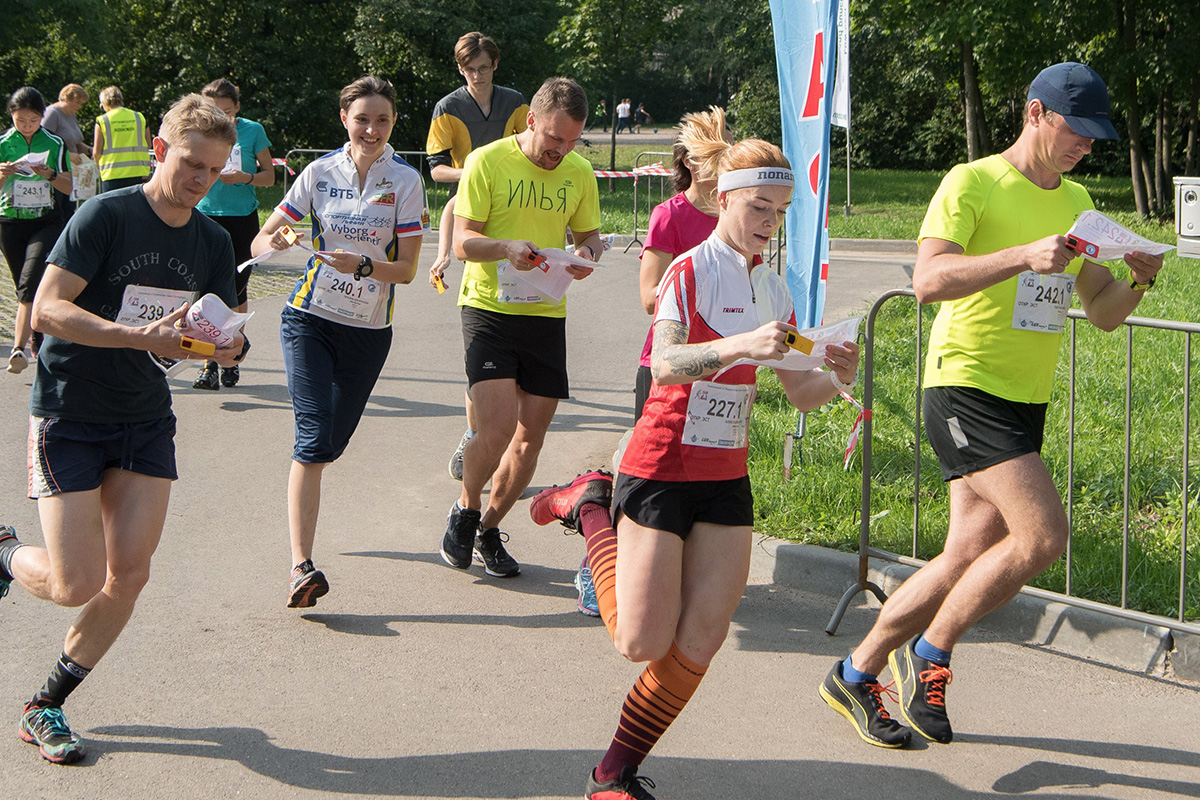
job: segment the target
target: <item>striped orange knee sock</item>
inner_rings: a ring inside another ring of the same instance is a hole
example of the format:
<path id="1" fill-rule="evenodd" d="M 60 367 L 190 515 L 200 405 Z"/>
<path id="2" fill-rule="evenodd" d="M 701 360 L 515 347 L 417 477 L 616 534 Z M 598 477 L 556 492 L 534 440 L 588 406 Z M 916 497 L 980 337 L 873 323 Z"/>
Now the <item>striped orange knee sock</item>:
<path id="1" fill-rule="evenodd" d="M 649 663 L 629 693 L 624 703 L 618 727 L 608 751 L 595 771 L 596 779 L 602 782 L 616 779 L 625 765 L 640 765 L 648 753 L 683 709 L 700 683 L 707 669 L 689 660 L 673 642 L 668 652 L 662 659 Z"/>
<path id="2" fill-rule="evenodd" d="M 609 510 L 595 503 L 586 503 L 580 511 L 580 524 L 585 540 L 588 560 L 601 617 L 611 637 L 615 635 L 617 617 L 616 578 L 617 535 L 613 526 Z"/>

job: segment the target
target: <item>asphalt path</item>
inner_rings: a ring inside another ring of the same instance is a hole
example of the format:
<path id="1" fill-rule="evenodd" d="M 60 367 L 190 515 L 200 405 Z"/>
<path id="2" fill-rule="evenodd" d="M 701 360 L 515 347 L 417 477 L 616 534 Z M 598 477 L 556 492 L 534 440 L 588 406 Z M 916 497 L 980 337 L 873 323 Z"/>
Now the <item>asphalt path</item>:
<path id="1" fill-rule="evenodd" d="M 641 670 L 617 656 L 600 622 L 577 614 L 572 578 L 584 550 L 580 538 L 531 523 L 523 501 L 504 523 L 524 572 L 513 580 L 489 579 L 478 566 L 462 573 L 443 564 L 436 550 L 459 485 L 448 477 L 445 464 L 463 429 L 461 338 L 454 299 L 419 283 L 399 289 L 393 350 L 358 431 L 344 458 L 326 472 L 315 559 L 333 585 L 314 610 L 284 608 L 289 568 L 285 495 L 293 428 L 277 335 L 282 297 L 251 301 L 253 349 L 238 387 L 208 394 L 190 389 L 190 378 L 174 382 L 179 474 L 150 583 L 124 635 L 67 704 L 68 717 L 92 751 L 79 767 L 51 766 L 14 735 L 20 708 L 45 679 L 75 612 L 34 600 L 18 586 L 0 604 L 0 709 L 7 709 L 10 735 L 0 736 L 0 798 L 308 798 L 312 797 L 577 798 L 613 733 L 623 697 Z M 770 550 L 757 546 L 752 578 L 727 642 L 693 700 L 644 765 L 659 798 L 980 798 L 1016 794 L 1056 798 L 1200 797 L 1196 690 L 975 635 L 957 649 L 949 701 L 958 736 L 954 744 L 888 752 L 867 746 L 817 697 L 816 686 L 874 620 L 875 610 L 852 608 L 835 638 L 824 635 L 831 599 L 772 586 Z M 560 406 L 530 492 L 606 463 L 631 418 L 633 375 L 648 321 L 637 302 L 635 256 L 611 252 L 606 267 L 571 288 L 568 330 L 572 393 Z M 35 504 L 24 499 L 29 373 L 0 377 L 3 517 L 32 542 L 40 539 Z M 885 289 L 907 285 L 911 255 L 884 253 L 843 258 L 834 251 L 829 318 L 856 310 Z"/>

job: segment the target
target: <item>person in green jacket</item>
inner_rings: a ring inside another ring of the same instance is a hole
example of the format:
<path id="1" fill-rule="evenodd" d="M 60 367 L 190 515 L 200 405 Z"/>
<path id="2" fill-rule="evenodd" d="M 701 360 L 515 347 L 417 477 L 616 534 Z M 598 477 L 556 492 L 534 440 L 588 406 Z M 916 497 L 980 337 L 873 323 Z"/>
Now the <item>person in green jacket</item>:
<path id="1" fill-rule="evenodd" d="M 46 265 L 46 257 L 62 230 L 63 220 L 60 207 L 55 204 L 51 187 L 65 194 L 70 194 L 72 183 L 70 161 L 62 140 L 41 126 L 46 105 L 43 96 L 34 87 L 22 87 L 12 94 L 6 106 L 14 126 L 0 137 L 0 248 L 9 267 L 16 289 L 18 307 L 14 327 L 14 344 L 6 366 L 9 373 L 19 374 L 26 368 L 30 357 L 24 352 L 33 332 L 30 322 L 32 302 Z M 35 338 L 33 350 L 35 355 L 39 342 Z"/>

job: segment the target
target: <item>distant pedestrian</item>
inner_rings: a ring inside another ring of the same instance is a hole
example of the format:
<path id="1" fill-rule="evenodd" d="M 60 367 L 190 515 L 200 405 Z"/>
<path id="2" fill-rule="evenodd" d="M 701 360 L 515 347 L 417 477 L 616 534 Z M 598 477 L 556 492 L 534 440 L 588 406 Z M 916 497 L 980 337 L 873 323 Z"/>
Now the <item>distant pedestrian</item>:
<path id="1" fill-rule="evenodd" d="M 100 92 L 100 103 L 105 113 L 97 117 L 94 135 L 93 156 L 100 170 L 101 193 L 144 183 L 152 173 L 149 151 L 151 146 L 150 137 L 145 118 L 141 113 L 125 107 L 122 91 L 117 86 L 108 86 Z"/>
<path id="2" fill-rule="evenodd" d="M 631 122 L 631 106 L 629 98 L 625 98 L 616 106 L 617 120 L 615 133 L 620 134 L 623 130 L 628 131 L 632 131 Z"/>
<path id="3" fill-rule="evenodd" d="M 634 132 L 640 134 L 642 126 L 646 123 L 649 118 L 643 103 L 639 103 L 635 112 L 635 123 Z"/>
<path id="4" fill-rule="evenodd" d="M 609 123 L 606 99 L 601 98 L 596 106 L 589 124 L 586 130 L 591 132 L 597 124 L 603 124 L 603 132 L 607 132 Z"/>

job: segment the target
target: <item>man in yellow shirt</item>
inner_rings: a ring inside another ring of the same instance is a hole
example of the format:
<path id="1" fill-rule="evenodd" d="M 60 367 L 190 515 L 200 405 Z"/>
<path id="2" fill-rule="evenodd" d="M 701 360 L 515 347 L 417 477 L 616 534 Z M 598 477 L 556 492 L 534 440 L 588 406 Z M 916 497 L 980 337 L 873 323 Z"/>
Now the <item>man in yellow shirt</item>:
<path id="1" fill-rule="evenodd" d="M 1080 213 L 1093 207 L 1084 187 L 1062 177 L 1089 153 L 1095 139 L 1117 139 L 1104 80 L 1086 65 L 1070 62 L 1043 69 L 1029 87 L 1023 132 L 1005 152 L 954 167 L 935 194 L 921 229 L 912 285 L 921 303 L 942 303 L 931 333 L 924 383 L 923 413 L 927 434 L 950 488 L 950 524 L 943 552 L 904 583 L 886 602 L 874 627 L 848 658 L 835 664 L 819 691 L 827 703 L 851 722 L 862 739 L 879 747 L 903 747 L 911 732 L 887 715 L 877 676 L 887 664 L 899 689 L 901 712 L 911 729 L 930 741 L 949 743 L 953 735 L 945 704 L 951 649 L 976 621 L 1005 603 L 1064 552 L 1069 531 L 1060 496 L 1040 456 L 1046 407 L 1049 400 L 1061 334 L 1074 292 L 1092 325 L 1111 332 L 1135 309 L 1162 266 L 1162 257 L 1135 252 L 1124 254 L 1130 280 L 1117 280 L 1105 266 L 1083 259 L 1069 246 L 1065 235 Z"/>
<path id="2" fill-rule="evenodd" d="M 565 326 L 566 298 L 552 302 L 511 273 L 533 269 L 540 248 L 561 248 L 570 230 L 576 256 L 596 262 L 603 248 L 598 233 L 600 221 L 597 186 L 591 165 L 574 151 L 587 117 L 587 96 L 573 80 L 550 77 L 534 95 L 524 131 L 474 150 L 467 158 L 461 176 L 455 212 L 454 247 L 456 256 L 466 263 L 459 298 L 463 325 L 466 373 L 478 427 L 464 449 L 462 492 L 451 510 L 440 550 L 443 560 L 459 569 L 470 567 L 473 552 L 493 577 L 514 577 L 520 566 L 505 550 L 499 524 L 532 479 L 544 437 L 560 399 L 568 397 Z M 577 280 L 591 273 L 590 268 L 567 267 Z M 482 507 L 482 490 L 491 481 L 488 507 Z"/>

